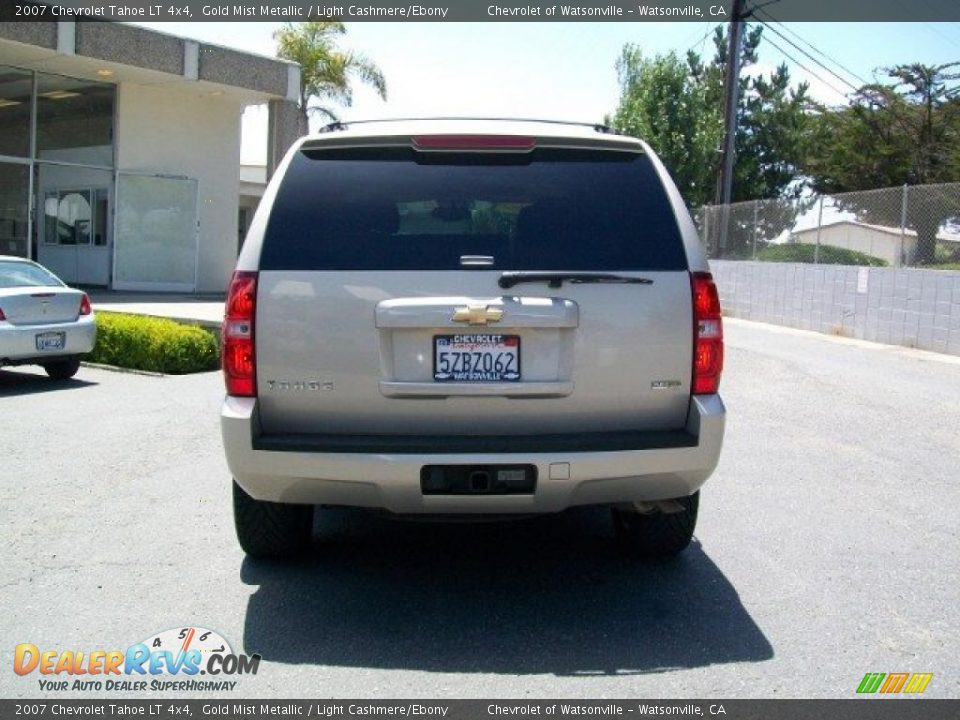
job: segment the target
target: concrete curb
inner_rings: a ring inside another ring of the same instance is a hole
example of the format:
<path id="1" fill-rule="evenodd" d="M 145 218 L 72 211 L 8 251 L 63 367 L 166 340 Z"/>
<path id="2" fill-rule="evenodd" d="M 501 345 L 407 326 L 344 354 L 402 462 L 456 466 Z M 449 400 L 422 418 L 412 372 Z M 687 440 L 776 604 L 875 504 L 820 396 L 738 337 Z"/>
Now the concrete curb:
<path id="1" fill-rule="evenodd" d="M 82 361 L 81 366 L 113 372 L 146 376 L 151 377 L 164 378 L 168 375 L 161 373 L 129 368 L 125 368 L 97 363 Z"/>

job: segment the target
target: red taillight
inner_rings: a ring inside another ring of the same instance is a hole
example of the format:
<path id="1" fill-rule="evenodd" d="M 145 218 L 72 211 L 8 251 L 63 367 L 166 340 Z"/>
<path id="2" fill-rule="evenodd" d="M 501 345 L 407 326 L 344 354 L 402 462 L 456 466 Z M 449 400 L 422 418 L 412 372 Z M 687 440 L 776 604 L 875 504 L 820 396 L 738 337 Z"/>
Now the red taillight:
<path id="1" fill-rule="evenodd" d="M 5 315 L 2 310 L 1 308 L 0 311 L 0 321 L 5 321 L 6 319 Z"/>
<path id="2" fill-rule="evenodd" d="M 724 350 L 721 310 L 717 288 L 709 272 L 694 272 L 691 277 L 694 318 L 694 354 L 692 390 L 693 394 L 712 394 L 717 392 L 722 371 Z"/>
<path id="3" fill-rule="evenodd" d="M 419 150 L 463 150 L 504 151 L 524 152 L 532 150 L 535 146 L 536 142 L 535 138 L 526 136 L 492 135 L 426 135 L 413 137 L 412 141 L 415 148 Z"/>
<path id="4" fill-rule="evenodd" d="M 84 293 L 81 298 L 79 314 L 80 316 L 84 316 L 92 314 L 92 309 L 90 301 L 88 296 Z"/>
<path id="5" fill-rule="evenodd" d="M 257 286 L 257 273 L 236 271 L 233 275 L 229 286 L 225 307 L 225 315 L 222 327 L 222 363 L 227 393 L 232 396 L 251 397 L 256 396 L 256 374 L 254 332 L 254 326 Z"/>

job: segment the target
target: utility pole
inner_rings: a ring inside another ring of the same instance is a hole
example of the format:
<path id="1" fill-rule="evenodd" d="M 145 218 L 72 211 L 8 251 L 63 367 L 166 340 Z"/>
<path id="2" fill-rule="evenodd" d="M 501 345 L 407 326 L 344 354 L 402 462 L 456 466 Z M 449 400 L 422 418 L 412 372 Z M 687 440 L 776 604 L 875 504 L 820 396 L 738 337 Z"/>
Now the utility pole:
<path id="1" fill-rule="evenodd" d="M 737 130 L 737 113 L 739 85 L 742 24 L 744 0 L 732 0 L 731 15 L 729 25 L 725 84 L 725 132 L 718 202 L 724 206 L 720 240 L 721 253 L 726 248 L 729 216 L 729 207 L 732 197 L 733 174 L 735 155 L 735 142 Z"/>

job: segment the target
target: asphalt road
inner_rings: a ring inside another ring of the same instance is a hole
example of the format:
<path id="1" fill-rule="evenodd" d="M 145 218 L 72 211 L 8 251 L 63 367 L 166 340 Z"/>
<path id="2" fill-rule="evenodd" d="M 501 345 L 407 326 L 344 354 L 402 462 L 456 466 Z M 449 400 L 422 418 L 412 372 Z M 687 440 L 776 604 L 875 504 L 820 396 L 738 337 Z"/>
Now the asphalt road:
<path id="1" fill-rule="evenodd" d="M 734 321 L 727 325 L 727 371 L 721 388 L 729 410 L 727 439 L 720 467 L 703 492 L 697 542 L 678 562 L 637 564 L 616 555 L 607 513 L 591 509 L 509 524 L 443 525 L 394 522 L 357 511 L 322 512 L 312 556 L 300 562 L 276 565 L 245 560 L 233 537 L 228 478 L 218 433 L 219 376 L 153 377 L 83 368 L 75 381 L 57 385 L 31 370 L 0 371 L 0 504 L 5 553 L 0 568 L 0 697 L 41 697 L 36 674 L 20 678 L 11 671 L 14 645 L 28 641 L 44 649 L 122 649 L 160 630 L 194 624 L 216 629 L 235 646 L 264 657 L 258 676 L 241 679 L 235 697 L 851 697 L 865 672 L 933 672 L 926 696 L 960 696 L 960 360 Z M 95 697 L 109 694 L 53 693 L 49 697 Z"/>

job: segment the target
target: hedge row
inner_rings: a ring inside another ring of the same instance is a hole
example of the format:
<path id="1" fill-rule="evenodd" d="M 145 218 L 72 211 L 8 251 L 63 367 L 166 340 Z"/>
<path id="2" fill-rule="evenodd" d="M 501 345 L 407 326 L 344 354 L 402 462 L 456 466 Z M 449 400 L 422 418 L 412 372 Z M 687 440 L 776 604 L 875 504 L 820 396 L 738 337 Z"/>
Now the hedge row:
<path id="1" fill-rule="evenodd" d="M 216 336 L 206 329 L 161 318 L 98 311 L 96 315 L 97 339 L 93 352 L 85 359 L 92 362 L 127 368 L 171 374 L 183 374 L 216 370 L 219 366 L 219 352 Z"/>
<path id="2" fill-rule="evenodd" d="M 889 264 L 883 259 L 856 251 L 829 245 L 820 245 L 819 252 L 815 244 L 805 243 L 784 243 L 786 244 L 770 245 L 757 252 L 756 259 L 762 261 L 812 263 L 816 260 L 819 264 L 832 264 L 881 267 Z"/>

